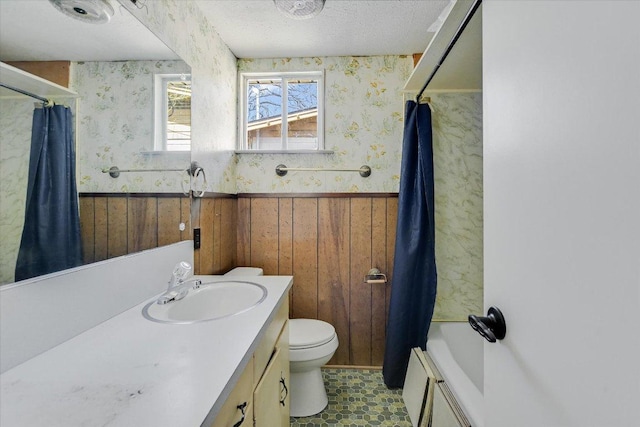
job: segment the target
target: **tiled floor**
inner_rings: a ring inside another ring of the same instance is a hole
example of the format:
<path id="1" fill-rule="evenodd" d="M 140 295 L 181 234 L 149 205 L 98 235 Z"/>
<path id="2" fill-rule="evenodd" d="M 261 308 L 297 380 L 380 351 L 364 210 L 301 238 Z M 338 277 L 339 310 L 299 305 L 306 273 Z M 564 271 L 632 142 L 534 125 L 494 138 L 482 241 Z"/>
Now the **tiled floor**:
<path id="1" fill-rule="evenodd" d="M 411 424 L 401 397 L 402 390 L 388 390 L 384 384 L 381 370 L 323 368 L 323 374 L 329 401 L 327 408 L 321 413 L 311 417 L 297 418 L 291 418 L 291 427 L 340 426 L 367 426 L 410 427 Z"/>

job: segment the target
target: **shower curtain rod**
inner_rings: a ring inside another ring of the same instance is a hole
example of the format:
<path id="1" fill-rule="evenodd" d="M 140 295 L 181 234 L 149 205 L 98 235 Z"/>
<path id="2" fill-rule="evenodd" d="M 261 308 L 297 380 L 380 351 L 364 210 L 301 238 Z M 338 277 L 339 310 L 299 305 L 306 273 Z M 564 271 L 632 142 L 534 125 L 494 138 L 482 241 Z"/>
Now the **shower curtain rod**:
<path id="1" fill-rule="evenodd" d="M 422 95 L 425 91 L 427 87 L 432 80 L 435 76 L 441 65 L 442 65 L 459 38 L 470 21 L 481 4 L 483 0 L 476 0 L 472 6 L 457 30 L 452 39 L 449 43 L 443 54 L 422 88 L 418 93 L 416 97 L 416 102 L 419 102 Z"/>
<path id="2" fill-rule="evenodd" d="M 47 99 L 39 96 L 27 91 L 7 85 L 3 83 L 0 83 L 1 88 L 2 87 L 13 91 L 33 98 L 41 101 L 46 104 L 50 104 L 50 101 Z"/>

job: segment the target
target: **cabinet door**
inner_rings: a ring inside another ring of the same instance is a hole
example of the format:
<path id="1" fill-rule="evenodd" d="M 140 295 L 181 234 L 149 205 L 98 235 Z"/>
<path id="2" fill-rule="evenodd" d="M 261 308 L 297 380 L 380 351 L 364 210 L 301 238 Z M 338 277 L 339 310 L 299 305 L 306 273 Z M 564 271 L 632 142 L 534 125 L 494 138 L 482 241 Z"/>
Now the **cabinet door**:
<path id="1" fill-rule="evenodd" d="M 289 322 L 287 321 L 284 326 L 280 337 L 276 345 L 276 349 L 280 350 L 281 354 L 280 359 L 280 396 L 280 404 L 281 426 L 290 426 L 290 367 L 289 344 Z"/>
<path id="2" fill-rule="evenodd" d="M 268 327 L 264 337 L 259 344 L 254 354 L 254 384 L 258 384 L 263 375 L 266 370 L 267 366 L 273 355 L 274 348 L 278 346 L 278 340 L 283 338 L 282 331 L 285 324 L 288 320 L 288 315 L 289 309 L 288 298 L 286 298 L 271 323 Z M 287 334 L 287 346 L 288 344 L 288 332 Z"/>
<path id="3" fill-rule="evenodd" d="M 288 406 L 282 385 L 283 375 L 283 358 L 286 354 L 288 360 L 288 352 L 281 349 L 277 348 L 261 380 L 254 391 L 254 411 L 255 427 L 268 427 L 285 426 L 289 425 L 289 418 L 283 425 L 284 420 L 282 408 L 286 407 L 288 412 Z"/>
<path id="4" fill-rule="evenodd" d="M 211 427 L 251 427 L 253 423 L 253 409 L 251 400 L 253 387 L 253 359 L 251 359 L 239 379 L 234 388 L 222 407 Z"/>

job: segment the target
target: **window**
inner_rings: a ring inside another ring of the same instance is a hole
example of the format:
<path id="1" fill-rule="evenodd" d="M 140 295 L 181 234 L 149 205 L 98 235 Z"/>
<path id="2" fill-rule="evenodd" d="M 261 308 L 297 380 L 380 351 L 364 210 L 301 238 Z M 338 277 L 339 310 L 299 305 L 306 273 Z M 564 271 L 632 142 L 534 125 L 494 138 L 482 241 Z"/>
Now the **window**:
<path id="1" fill-rule="evenodd" d="M 155 74 L 155 151 L 190 151 L 191 147 L 191 76 L 187 74 Z"/>
<path id="2" fill-rule="evenodd" d="M 281 152 L 320 151 L 324 149 L 323 136 L 323 103 L 324 89 L 322 72 L 301 72 L 297 73 L 241 73 L 242 84 L 241 99 L 241 130 L 242 138 L 239 150 L 258 151 L 277 151 Z"/>

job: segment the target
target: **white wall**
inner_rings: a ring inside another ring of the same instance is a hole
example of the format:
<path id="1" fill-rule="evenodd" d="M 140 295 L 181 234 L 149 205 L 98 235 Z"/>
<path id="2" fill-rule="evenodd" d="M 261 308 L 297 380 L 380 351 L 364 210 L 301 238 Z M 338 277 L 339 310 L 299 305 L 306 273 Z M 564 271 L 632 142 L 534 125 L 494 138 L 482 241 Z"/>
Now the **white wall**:
<path id="1" fill-rule="evenodd" d="M 31 279 L 0 287 L 0 373 L 5 371 L 85 331 L 165 290 L 175 264 L 181 261 L 193 262 L 193 241 L 184 241 L 179 243 L 107 260 Z"/>
<path id="2" fill-rule="evenodd" d="M 638 328 L 640 273 L 640 53 L 640 1 L 490 1 L 483 2 L 484 148 L 485 304 L 501 307 L 507 320 L 507 336 L 501 343 L 485 344 L 485 383 L 486 425 L 493 427 L 562 426 L 602 426 L 619 427 L 637 425 L 640 418 L 640 335 Z"/>

